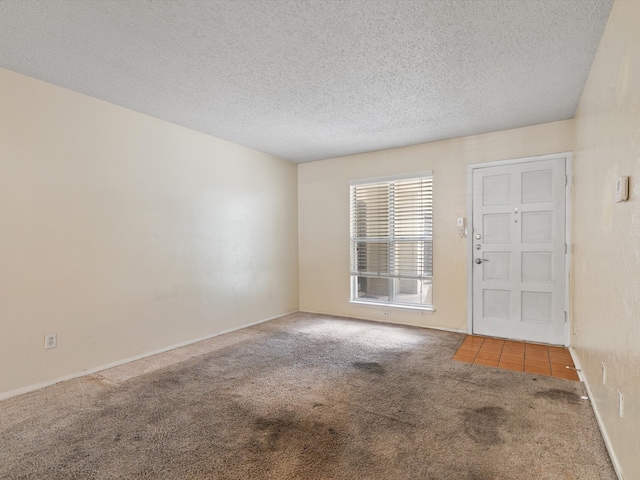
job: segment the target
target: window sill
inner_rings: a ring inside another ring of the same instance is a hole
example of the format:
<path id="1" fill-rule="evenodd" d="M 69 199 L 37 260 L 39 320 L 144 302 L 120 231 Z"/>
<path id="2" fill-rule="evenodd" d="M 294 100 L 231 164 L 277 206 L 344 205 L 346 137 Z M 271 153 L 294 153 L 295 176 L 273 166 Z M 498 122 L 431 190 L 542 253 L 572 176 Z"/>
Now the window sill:
<path id="1" fill-rule="evenodd" d="M 435 308 L 432 306 L 419 306 L 415 305 L 393 304 L 381 302 L 360 301 L 354 300 L 350 300 L 349 303 L 354 305 L 363 306 L 388 308 L 393 309 L 397 309 L 414 310 L 429 313 L 431 314 L 435 312 Z"/>

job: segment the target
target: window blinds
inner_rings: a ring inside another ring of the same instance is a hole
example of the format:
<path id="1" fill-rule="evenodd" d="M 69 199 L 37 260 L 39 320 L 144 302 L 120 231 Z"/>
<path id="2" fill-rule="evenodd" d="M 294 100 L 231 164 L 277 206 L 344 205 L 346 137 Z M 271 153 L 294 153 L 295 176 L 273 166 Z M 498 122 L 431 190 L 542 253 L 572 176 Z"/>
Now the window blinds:
<path id="1" fill-rule="evenodd" d="M 431 280 L 433 252 L 432 240 L 433 226 L 433 201 L 432 175 L 417 178 L 361 184 L 351 186 L 351 275 L 371 277 Z"/>

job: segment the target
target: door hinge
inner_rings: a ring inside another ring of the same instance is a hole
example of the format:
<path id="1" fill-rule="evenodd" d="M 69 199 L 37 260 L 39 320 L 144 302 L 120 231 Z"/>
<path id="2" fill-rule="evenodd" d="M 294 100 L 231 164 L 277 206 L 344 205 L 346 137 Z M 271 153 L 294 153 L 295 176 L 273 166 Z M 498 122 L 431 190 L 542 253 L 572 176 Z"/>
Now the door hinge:
<path id="1" fill-rule="evenodd" d="M 568 184 L 568 175 L 565 175 L 565 186 L 569 185 Z"/>
<path id="2" fill-rule="evenodd" d="M 568 319 L 567 311 L 564 311 L 564 323 L 567 323 Z"/>
<path id="3" fill-rule="evenodd" d="M 568 245 L 569 244 L 565 243 L 565 254 L 569 253 L 568 252 Z"/>

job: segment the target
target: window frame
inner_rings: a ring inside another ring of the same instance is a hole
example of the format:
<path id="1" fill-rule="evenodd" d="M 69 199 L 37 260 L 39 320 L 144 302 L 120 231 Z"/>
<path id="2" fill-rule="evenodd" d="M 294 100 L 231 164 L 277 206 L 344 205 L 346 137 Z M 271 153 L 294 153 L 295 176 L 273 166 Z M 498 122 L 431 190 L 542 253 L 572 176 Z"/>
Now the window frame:
<path id="1" fill-rule="evenodd" d="M 354 247 L 353 224 L 354 220 L 353 216 L 354 188 L 358 186 L 385 183 L 391 184 L 406 180 L 415 180 L 430 177 L 432 182 L 431 215 L 431 235 L 427 236 L 431 245 L 431 282 L 428 288 L 433 289 L 433 170 L 412 173 L 380 177 L 365 178 L 349 181 L 349 232 L 350 292 L 349 303 L 358 305 L 417 310 L 431 312 L 435 311 L 431 290 L 431 304 L 405 303 L 391 300 L 396 288 L 391 289 L 388 301 L 378 299 L 374 300 L 366 300 L 358 297 L 358 277 L 379 278 L 386 278 L 378 275 L 357 275 L 352 271 Z M 393 266 L 395 242 L 389 241 L 389 258 L 388 263 L 390 270 Z M 388 277 L 394 286 L 403 276 L 390 277 Z M 390 228 L 392 232 L 394 216 L 390 210 L 389 217 Z M 395 237 L 389 235 L 390 239 Z"/>

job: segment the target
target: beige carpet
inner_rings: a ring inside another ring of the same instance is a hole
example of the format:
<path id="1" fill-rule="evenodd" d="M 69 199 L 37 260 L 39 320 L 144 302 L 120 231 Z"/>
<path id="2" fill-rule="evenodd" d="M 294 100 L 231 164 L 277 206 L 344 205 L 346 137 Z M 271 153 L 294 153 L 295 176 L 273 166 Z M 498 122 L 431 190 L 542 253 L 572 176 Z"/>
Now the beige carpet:
<path id="1" fill-rule="evenodd" d="M 134 363 L 0 402 L 0 479 L 488 479 L 616 479 L 593 415 L 581 383 L 462 363 L 450 359 L 465 335 L 308 314 L 296 314 Z"/>

